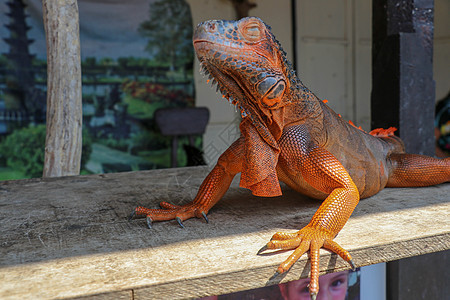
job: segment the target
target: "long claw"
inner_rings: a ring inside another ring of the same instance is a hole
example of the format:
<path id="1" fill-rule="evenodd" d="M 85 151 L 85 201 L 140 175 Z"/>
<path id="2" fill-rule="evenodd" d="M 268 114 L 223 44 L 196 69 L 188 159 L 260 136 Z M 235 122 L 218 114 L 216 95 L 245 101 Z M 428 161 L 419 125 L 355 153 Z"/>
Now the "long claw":
<path id="1" fill-rule="evenodd" d="M 136 211 L 133 211 L 128 217 L 128 221 L 130 221 L 135 217 L 136 213 Z"/>
<path id="2" fill-rule="evenodd" d="M 278 270 L 277 270 L 273 276 L 269 279 L 269 281 L 273 280 L 281 274 Z"/>
<path id="3" fill-rule="evenodd" d="M 146 218 L 147 225 L 149 229 L 152 229 L 152 221 L 150 217 L 148 215 Z"/>
<path id="4" fill-rule="evenodd" d="M 348 261 L 353 271 L 357 270 L 356 269 L 356 266 L 353 261 L 354 260 L 350 260 Z"/>
<path id="5" fill-rule="evenodd" d="M 178 217 L 176 217 L 176 219 L 178 223 L 180 226 L 180 227 L 185 228 L 185 227 L 182 222 L 180 218 Z"/>
<path id="6" fill-rule="evenodd" d="M 264 246 L 260 249 L 259 250 L 257 253 L 257 255 L 259 255 L 263 252 L 268 249 L 268 246 L 266 245 Z"/>
<path id="7" fill-rule="evenodd" d="M 201 212 L 202 215 L 206 222 L 207 223 L 209 223 L 209 221 L 205 212 Z"/>

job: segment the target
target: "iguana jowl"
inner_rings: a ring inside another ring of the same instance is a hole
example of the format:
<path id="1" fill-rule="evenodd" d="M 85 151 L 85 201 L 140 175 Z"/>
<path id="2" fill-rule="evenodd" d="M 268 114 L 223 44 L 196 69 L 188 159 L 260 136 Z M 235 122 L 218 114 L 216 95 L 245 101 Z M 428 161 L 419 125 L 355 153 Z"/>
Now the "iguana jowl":
<path id="1" fill-rule="evenodd" d="M 333 240 L 348 220 L 360 198 L 368 197 L 375 194 L 385 187 L 399 187 L 428 186 L 450 181 L 450 159 L 437 159 L 430 157 L 404 153 L 403 143 L 388 130 L 375 130 L 369 134 L 344 121 L 303 85 L 286 59 L 286 55 L 266 24 L 257 18 L 252 17 L 236 21 L 209 21 L 199 24 L 193 38 L 194 47 L 203 70 L 218 87 L 223 95 L 240 110 L 242 117 L 240 126 L 241 136 L 221 156 L 216 165 L 201 185 L 195 199 L 189 204 L 178 206 L 163 202 L 160 209 L 136 208 L 134 215 L 146 215 L 149 228 L 153 221 L 177 219 L 181 226 L 183 220 L 193 217 L 203 218 L 228 189 L 234 176 L 241 172 L 240 186 L 251 190 L 253 194 L 261 196 L 281 196 L 280 180 L 295 190 L 310 197 L 324 200 L 308 225 L 295 233 L 276 233 L 260 252 L 270 249 L 294 249 L 292 255 L 278 267 L 277 273 L 286 272 L 299 257 L 309 250 L 311 259 L 311 276 L 310 291 L 313 298 L 318 294 L 319 249 L 323 247 L 336 253 L 354 267 L 350 254 Z"/>

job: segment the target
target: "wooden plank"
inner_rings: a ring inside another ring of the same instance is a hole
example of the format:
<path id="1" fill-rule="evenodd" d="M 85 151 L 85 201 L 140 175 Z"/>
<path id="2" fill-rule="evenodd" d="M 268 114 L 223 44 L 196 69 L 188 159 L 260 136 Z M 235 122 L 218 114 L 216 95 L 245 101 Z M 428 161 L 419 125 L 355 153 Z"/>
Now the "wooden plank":
<path id="1" fill-rule="evenodd" d="M 127 216 L 137 204 L 155 208 L 161 200 L 179 204 L 190 201 L 208 171 L 207 167 L 184 168 L 112 174 L 0 182 L 0 299 L 33 298 L 64 298 L 124 292 L 136 299 L 199 297 L 233 292 L 306 277 L 309 271 L 306 256 L 301 259 L 286 276 L 269 282 L 277 267 L 291 252 L 257 256 L 256 251 L 267 242 L 276 230 L 294 231 L 307 224 L 320 203 L 302 196 L 286 188 L 282 197 L 270 198 L 259 198 L 251 195 L 249 191 L 237 187 L 236 179 L 223 199 L 209 213 L 210 224 L 198 219 L 185 220 L 186 229 L 181 229 L 175 221 L 154 224 L 153 229 L 147 230 L 144 219 L 127 222 Z M 375 196 L 361 201 L 348 223 L 335 240 L 350 251 L 359 266 L 450 249 L 450 205 L 449 201 L 450 183 L 434 187 L 409 189 L 387 189 Z M 322 250 L 321 273 L 349 268 L 340 258 Z"/>

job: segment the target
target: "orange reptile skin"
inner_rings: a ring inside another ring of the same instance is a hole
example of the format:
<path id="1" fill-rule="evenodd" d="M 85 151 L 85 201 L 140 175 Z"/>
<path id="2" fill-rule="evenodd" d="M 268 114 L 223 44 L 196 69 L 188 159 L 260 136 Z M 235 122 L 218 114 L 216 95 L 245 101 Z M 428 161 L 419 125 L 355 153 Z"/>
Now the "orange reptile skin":
<path id="1" fill-rule="evenodd" d="M 226 98 L 240 110 L 242 117 L 240 126 L 241 137 L 224 152 L 213 169 L 201 185 L 197 195 L 191 203 L 181 206 L 176 206 L 165 202 L 161 203 L 162 209 L 150 209 L 138 207 L 132 215 L 146 216 L 149 228 L 154 221 L 177 219 L 181 226 L 184 220 L 194 217 L 207 219 L 206 215 L 225 193 L 235 175 L 241 173 L 240 186 L 251 190 L 253 194 L 261 196 L 281 196 L 280 180 L 295 190 L 310 197 L 324 200 L 308 225 L 295 233 L 277 233 L 259 253 L 269 249 L 294 249 L 291 256 L 278 267 L 278 274 L 287 271 L 298 258 L 309 250 L 311 261 L 311 278 L 310 291 L 313 298 L 318 294 L 319 248 L 325 248 L 336 253 L 354 267 L 350 254 L 333 240 L 346 223 L 360 199 L 374 195 L 385 187 L 428 186 L 450 181 L 450 158 L 441 160 L 430 157 L 404 153 L 403 142 L 393 135 L 394 128 L 374 130 L 369 134 L 344 121 L 326 105 L 326 101 L 321 101 L 305 87 L 296 75 L 279 43 L 270 32 L 270 27 L 257 18 L 246 18 L 239 21 L 210 21 L 199 24 L 194 35 L 194 46 L 203 70 Z"/>

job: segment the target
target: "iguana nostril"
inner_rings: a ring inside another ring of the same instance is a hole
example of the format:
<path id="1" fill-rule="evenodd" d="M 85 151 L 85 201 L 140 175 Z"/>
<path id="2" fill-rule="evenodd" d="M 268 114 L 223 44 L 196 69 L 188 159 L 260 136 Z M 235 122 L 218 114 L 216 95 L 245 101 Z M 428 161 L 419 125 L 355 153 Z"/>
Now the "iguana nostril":
<path id="1" fill-rule="evenodd" d="M 212 32 L 213 31 L 215 31 L 216 27 L 214 23 L 208 23 L 208 30 Z"/>

